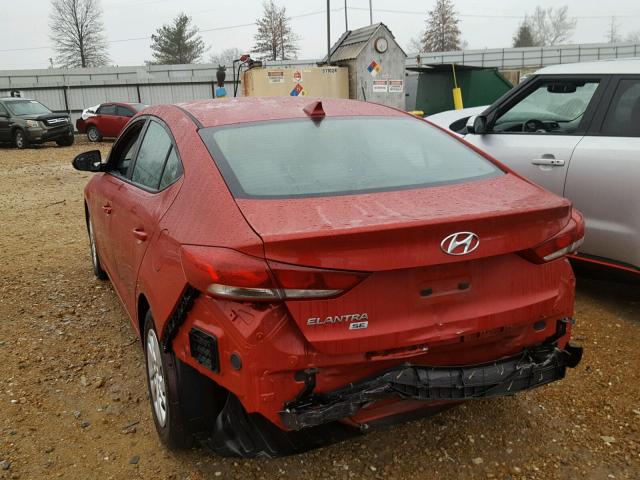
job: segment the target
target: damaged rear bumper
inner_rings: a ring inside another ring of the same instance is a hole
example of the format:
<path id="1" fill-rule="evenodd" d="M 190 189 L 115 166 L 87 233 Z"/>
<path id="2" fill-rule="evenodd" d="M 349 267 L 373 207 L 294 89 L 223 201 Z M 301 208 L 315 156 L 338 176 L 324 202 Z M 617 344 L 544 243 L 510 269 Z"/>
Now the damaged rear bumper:
<path id="1" fill-rule="evenodd" d="M 484 364 L 458 367 L 435 367 L 406 364 L 395 367 L 376 376 L 327 393 L 313 393 L 315 371 L 307 372 L 307 388 L 298 398 L 286 404 L 280 415 L 283 424 L 292 431 L 319 425 L 355 415 L 360 409 L 378 400 L 397 399 L 435 401 L 456 401 L 508 395 L 537 387 L 564 378 L 566 369 L 576 367 L 582 356 L 582 348 L 568 345 L 561 351 L 554 342 L 527 349 L 515 356 Z"/>

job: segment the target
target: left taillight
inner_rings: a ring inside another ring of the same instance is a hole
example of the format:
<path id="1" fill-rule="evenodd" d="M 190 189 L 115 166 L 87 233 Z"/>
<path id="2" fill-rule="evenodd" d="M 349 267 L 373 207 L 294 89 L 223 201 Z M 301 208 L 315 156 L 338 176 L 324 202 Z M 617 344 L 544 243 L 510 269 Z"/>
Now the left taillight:
<path id="1" fill-rule="evenodd" d="M 522 256 L 535 263 L 545 263 L 562 257 L 568 254 L 575 253 L 583 243 L 585 232 L 585 225 L 583 217 L 581 213 L 574 209 L 569 223 L 556 235 L 539 245 L 527 251 L 521 252 Z"/>
<path id="2" fill-rule="evenodd" d="M 259 301 L 270 302 L 291 299 L 310 299 L 329 298 L 339 295 L 352 288 L 366 277 L 367 273 L 304 267 L 272 261 L 244 254 L 232 249 L 212 247 L 184 246 L 181 251 L 181 261 L 185 275 L 190 284 L 201 291 L 215 297 L 245 301 Z"/>

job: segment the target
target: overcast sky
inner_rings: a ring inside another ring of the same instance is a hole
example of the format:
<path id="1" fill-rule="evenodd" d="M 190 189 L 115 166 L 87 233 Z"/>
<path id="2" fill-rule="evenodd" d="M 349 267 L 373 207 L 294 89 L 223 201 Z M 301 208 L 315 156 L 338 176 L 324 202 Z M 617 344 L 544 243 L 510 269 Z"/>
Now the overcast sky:
<path id="1" fill-rule="evenodd" d="M 248 51 L 252 46 L 256 26 L 250 25 L 262 12 L 262 1 L 251 0 L 101 0 L 104 13 L 104 25 L 109 42 L 109 52 L 113 63 L 119 65 L 138 65 L 151 58 L 148 39 L 126 41 L 131 38 L 148 37 L 159 26 L 183 11 L 192 16 L 195 23 L 202 31 L 202 37 L 210 49 L 205 58 L 210 54 L 233 46 Z M 622 35 L 640 30 L 640 2 L 636 0 L 571 0 L 561 1 L 539 0 L 530 1 L 516 0 L 455 0 L 456 9 L 460 17 L 463 38 L 471 48 L 509 47 L 514 32 L 523 16 L 539 5 L 546 7 L 568 4 L 570 15 L 577 17 L 577 25 L 571 43 L 604 42 L 613 15 Z M 0 70 L 9 69 L 45 68 L 54 54 L 49 46 L 48 29 L 49 0 L 32 0 L 18 2 L 3 0 L 0 18 Z M 299 58 L 320 58 L 326 53 L 326 0 L 277 0 L 280 5 L 286 6 L 294 30 L 301 37 Z M 424 28 L 426 13 L 435 4 L 435 0 L 373 0 L 374 22 L 382 21 L 387 24 L 403 47 Z M 347 0 L 349 29 L 354 29 L 369 24 L 368 0 Z M 332 0 L 332 42 L 345 30 L 344 0 Z"/>

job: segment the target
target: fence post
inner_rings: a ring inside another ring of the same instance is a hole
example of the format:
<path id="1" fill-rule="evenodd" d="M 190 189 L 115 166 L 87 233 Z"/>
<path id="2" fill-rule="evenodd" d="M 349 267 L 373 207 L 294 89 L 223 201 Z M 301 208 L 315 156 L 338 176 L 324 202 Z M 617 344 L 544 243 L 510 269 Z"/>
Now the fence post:
<path id="1" fill-rule="evenodd" d="M 541 67 L 544 66 L 543 57 L 543 47 L 540 47 L 540 65 Z"/>
<path id="2" fill-rule="evenodd" d="M 65 110 L 70 114 L 68 99 L 67 90 L 68 86 L 66 84 L 64 85 L 63 86 L 63 93 L 65 105 Z"/>

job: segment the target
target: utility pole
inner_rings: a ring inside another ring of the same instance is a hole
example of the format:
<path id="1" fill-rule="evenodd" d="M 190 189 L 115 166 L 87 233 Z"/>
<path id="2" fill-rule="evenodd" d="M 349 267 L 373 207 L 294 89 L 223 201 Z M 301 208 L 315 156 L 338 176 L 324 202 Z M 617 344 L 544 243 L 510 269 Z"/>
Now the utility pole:
<path id="1" fill-rule="evenodd" d="M 348 13 L 347 0 L 345 0 L 344 2 L 344 6 L 345 24 L 345 31 L 348 31 Z"/>
<path id="2" fill-rule="evenodd" d="M 330 0 L 327 0 L 327 64 L 330 65 L 331 47 L 331 43 L 330 22 L 331 21 L 330 14 Z"/>
<path id="3" fill-rule="evenodd" d="M 369 0 L 370 19 L 370 25 L 374 24 L 373 23 L 372 5 L 372 0 Z"/>
<path id="4" fill-rule="evenodd" d="M 609 43 L 616 43 L 619 39 L 618 31 L 619 31 L 618 27 L 619 27 L 617 20 L 615 16 L 611 16 L 610 30 L 608 35 L 608 39 Z"/>

